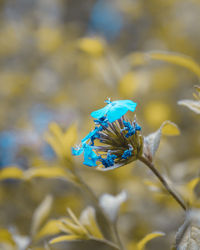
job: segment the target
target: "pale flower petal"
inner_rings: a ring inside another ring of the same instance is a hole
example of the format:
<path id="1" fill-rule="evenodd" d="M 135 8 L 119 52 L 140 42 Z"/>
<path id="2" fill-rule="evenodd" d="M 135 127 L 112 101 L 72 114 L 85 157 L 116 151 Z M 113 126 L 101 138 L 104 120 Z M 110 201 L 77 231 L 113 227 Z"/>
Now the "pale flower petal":
<path id="1" fill-rule="evenodd" d="M 103 210 L 109 219 L 113 222 L 116 220 L 120 206 L 121 206 L 121 204 L 127 200 L 127 193 L 124 191 L 122 191 L 122 192 L 115 196 L 108 194 L 104 194 L 100 197 L 99 202 L 100 206 Z"/>

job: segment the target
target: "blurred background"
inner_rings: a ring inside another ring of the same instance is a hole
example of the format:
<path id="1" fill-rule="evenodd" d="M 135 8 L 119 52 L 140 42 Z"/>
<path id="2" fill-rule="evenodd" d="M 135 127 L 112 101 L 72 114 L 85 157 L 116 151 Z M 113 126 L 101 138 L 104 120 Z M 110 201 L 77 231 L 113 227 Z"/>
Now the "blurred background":
<path id="1" fill-rule="evenodd" d="M 137 112 L 138 121 L 145 135 L 158 129 L 163 121 L 170 120 L 176 123 L 181 131 L 181 136 L 163 139 L 156 160 L 159 167 L 176 185 L 181 185 L 199 175 L 200 123 L 198 115 L 177 104 L 177 100 L 192 99 L 193 86 L 199 84 L 199 77 L 192 70 L 151 58 L 151 51 L 165 51 L 183 54 L 200 63 L 200 34 L 199 30 L 200 16 L 200 2 L 196 0 L 123 0 L 15 0 L 0 0 L 0 168 L 4 169 L 8 166 L 15 166 L 24 171 L 39 165 L 46 166 L 57 162 L 57 158 L 53 150 L 45 140 L 44 136 L 51 122 L 55 122 L 65 130 L 76 122 L 78 130 L 76 143 L 93 128 L 90 112 L 104 106 L 104 100 L 109 97 L 113 100 L 122 99 L 130 99 L 138 103 Z M 79 167 L 83 177 L 97 195 L 104 193 L 116 194 L 123 189 L 127 190 L 129 198 L 121 211 L 119 232 L 126 244 L 138 240 L 151 231 L 164 231 L 168 235 L 148 244 L 146 249 L 169 249 L 174 240 L 174 234 L 182 222 L 183 215 L 178 206 L 167 195 L 156 194 L 143 181 L 154 178 L 145 168 L 136 163 L 118 170 L 102 174 L 84 166 L 76 158 L 76 163 Z M 54 200 L 50 217 L 57 218 L 66 215 L 66 207 L 70 206 L 77 215 L 90 203 L 78 189 L 67 182 L 56 179 L 35 178 L 28 182 L 16 180 L 2 180 L 0 187 L 0 227 L 15 230 L 18 235 L 28 236 L 34 211 L 48 193 L 53 194 Z M 80 242 L 64 245 L 52 246 L 51 249 L 80 249 Z M 40 240 L 33 249 L 42 249 L 48 237 Z M 91 242 L 81 245 L 81 249 L 94 249 Z M 102 245 L 95 248 L 103 249 Z"/>

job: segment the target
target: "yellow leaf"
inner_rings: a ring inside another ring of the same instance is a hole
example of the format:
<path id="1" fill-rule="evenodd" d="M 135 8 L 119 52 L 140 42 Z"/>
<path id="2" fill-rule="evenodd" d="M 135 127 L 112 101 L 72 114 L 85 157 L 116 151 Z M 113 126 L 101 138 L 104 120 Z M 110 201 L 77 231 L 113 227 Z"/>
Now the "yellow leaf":
<path id="1" fill-rule="evenodd" d="M 36 209 L 33 215 L 31 229 L 31 234 L 34 236 L 37 232 L 42 223 L 43 223 L 48 216 L 50 212 L 53 200 L 52 196 L 49 195 L 45 197 L 45 198 L 42 202 Z"/>
<path id="2" fill-rule="evenodd" d="M 59 158 L 62 158 L 63 156 L 63 149 L 60 143 L 55 136 L 52 135 L 48 133 L 46 134 L 45 135 L 45 139 L 53 149 Z"/>
<path id="3" fill-rule="evenodd" d="M 194 190 L 196 186 L 199 182 L 200 181 L 200 177 L 197 177 L 188 182 L 186 186 L 186 189 L 185 194 L 187 191 L 187 195 L 186 199 L 187 198 L 189 203 L 194 206 L 197 200 L 195 195 Z"/>
<path id="4" fill-rule="evenodd" d="M 89 38 L 85 37 L 87 38 L 83 38 L 79 40 L 78 45 L 79 49 L 80 49 L 85 52 L 93 56 L 99 56 L 103 54 L 104 50 L 104 44 L 101 39 L 95 38 Z"/>
<path id="5" fill-rule="evenodd" d="M 0 171 L 0 180 L 11 179 L 23 179 L 23 171 L 20 169 L 16 167 L 7 167 L 1 170 Z"/>
<path id="6" fill-rule="evenodd" d="M 69 177 L 67 173 L 63 168 L 57 167 L 46 167 L 42 168 L 33 168 L 26 171 L 24 175 L 25 175 L 25 179 L 30 180 L 30 179 L 39 177 L 40 178 L 61 178 L 65 179 Z"/>
<path id="7" fill-rule="evenodd" d="M 80 240 L 81 238 L 79 236 L 75 235 L 66 235 L 64 236 L 60 236 L 55 238 L 50 241 L 50 244 L 61 243 L 59 242 L 68 241 Z"/>
<path id="8" fill-rule="evenodd" d="M 61 232 L 60 228 L 62 224 L 60 221 L 56 220 L 52 220 L 48 221 L 36 235 L 35 237 L 37 240 L 47 236 L 59 234 Z"/>
<path id="9" fill-rule="evenodd" d="M 13 246 L 14 246 L 16 245 L 14 241 L 11 233 L 6 229 L 0 229 L 0 243 L 7 243 Z"/>
<path id="10" fill-rule="evenodd" d="M 103 237 L 102 233 L 101 232 L 97 223 L 96 218 L 95 209 L 92 207 L 90 206 L 83 210 L 82 214 L 81 212 L 80 221 L 83 225 L 88 230 L 90 234 L 97 238 L 102 239 Z"/>
<path id="11" fill-rule="evenodd" d="M 199 182 L 200 181 L 200 177 L 197 177 L 191 180 L 191 181 L 187 183 L 187 187 L 191 193 L 192 192 L 193 192 L 196 186 Z"/>
<path id="12" fill-rule="evenodd" d="M 166 123 L 165 121 L 162 127 L 162 134 L 166 135 L 171 136 L 179 135 L 180 133 L 180 131 L 177 125 L 174 123 L 170 121 L 166 121 Z"/>
<path id="13" fill-rule="evenodd" d="M 75 224 L 76 224 L 81 228 L 84 230 L 85 230 L 83 226 L 80 222 L 76 216 L 70 208 L 67 208 L 67 213 L 68 211 L 69 215 Z"/>
<path id="14" fill-rule="evenodd" d="M 78 235 L 82 238 L 87 238 L 87 236 L 86 236 L 88 233 L 85 228 L 81 227 L 73 222 L 72 221 L 70 218 L 65 218 L 67 219 L 63 219 L 62 222 L 61 230 L 66 233 L 74 235 Z"/>
<path id="15" fill-rule="evenodd" d="M 191 58 L 191 57 L 181 54 L 169 52 L 164 52 L 160 51 L 158 52 L 151 52 L 147 53 L 147 56 L 151 58 L 151 59 L 164 61 L 167 62 L 172 63 L 177 65 L 182 66 L 188 69 L 194 73 L 199 77 L 200 77 L 200 65 Z"/>
<path id="16" fill-rule="evenodd" d="M 145 236 L 137 245 L 137 250 L 143 250 L 148 242 L 153 239 L 158 237 L 163 236 L 166 234 L 162 232 L 154 232 L 152 233 L 151 233 Z"/>
<path id="17" fill-rule="evenodd" d="M 71 156 L 71 151 L 72 145 L 73 147 L 77 139 L 77 128 L 76 124 L 74 124 L 69 127 L 64 135 L 64 146 L 66 151 L 66 155 L 69 159 Z"/>
<path id="18" fill-rule="evenodd" d="M 51 123 L 49 127 L 49 131 L 45 136 L 46 141 L 49 143 L 56 153 L 59 158 L 70 159 L 72 158 L 71 151 L 71 147 L 74 146 L 75 143 L 77 138 L 77 128 L 76 124 L 71 125 L 64 134 L 64 132 L 63 132 L 59 126 L 55 123 Z"/>

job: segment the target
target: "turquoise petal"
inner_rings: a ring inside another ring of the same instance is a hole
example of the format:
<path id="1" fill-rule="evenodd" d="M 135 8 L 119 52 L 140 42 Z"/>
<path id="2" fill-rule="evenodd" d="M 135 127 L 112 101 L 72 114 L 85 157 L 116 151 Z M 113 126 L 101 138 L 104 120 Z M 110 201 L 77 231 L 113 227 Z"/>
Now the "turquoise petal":
<path id="1" fill-rule="evenodd" d="M 79 155 L 81 155 L 82 154 L 84 150 L 83 147 L 77 148 L 72 147 L 72 154 L 76 156 Z"/>
<path id="2" fill-rule="evenodd" d="M 107 114 L 108 121 L 112 123 L 113 122 L 116 120 L 121 118 L 128 110 L 128 108 L 126 107 L 116 105 L 112 107 L 113 108 L 109 110 Z"/>
<path id="3" fill-rule="evenodd" d="M 82 139 L 81 141 L 83 144 L 94 135 L 95 135 L 95 134 L 97 131 L 97 129 L 94 129 L 94 130 L 90 132 L 87 136 Z"/>
<path id="4" fill-rule="evenodd" d="M 119 100 L 117 101 L 113 101 L 113 103 L 114 103 L 121 106 L 129 108 L 127 109 L 131 111 L 134 112 L 137 105 L 138 104 L 130 100 Z"/>
<path id="5" fill-rule="evenodd" d="M 84 151 L 84 160 L 83 164 L 84 164 L 91 167 L 93 166 L 97 166 L 96 162 L 98 158 L 98 157 L 89 145 L 88 144 Z"/>
<path id="6" fill-rule="evenodd" d="M 109 104 L 107 105 L 103 108 L 96 111 L 93 111 L 91 114 L 92 117 L 98 119 L 104 116 L 108 111 L 111 105 L 112 104 Z"/>

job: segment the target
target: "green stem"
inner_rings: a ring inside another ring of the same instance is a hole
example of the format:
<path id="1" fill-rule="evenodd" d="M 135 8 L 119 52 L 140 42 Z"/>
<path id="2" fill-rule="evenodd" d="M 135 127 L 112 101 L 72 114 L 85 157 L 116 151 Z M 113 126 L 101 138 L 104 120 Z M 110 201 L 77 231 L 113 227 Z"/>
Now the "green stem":
<path id="1" fill-rule="evenodd" d="M 153 163 L 148 160 L 148 159 L 143 156 L 139 157 L 139 160 L 145 164 L 156 176 L 160 181 L 168 192 L 185 211 L 187 210 L 187 207 L 185 203 L 172 189 L 163 177 L 155 167 Z"/>

